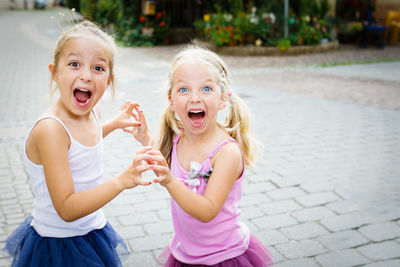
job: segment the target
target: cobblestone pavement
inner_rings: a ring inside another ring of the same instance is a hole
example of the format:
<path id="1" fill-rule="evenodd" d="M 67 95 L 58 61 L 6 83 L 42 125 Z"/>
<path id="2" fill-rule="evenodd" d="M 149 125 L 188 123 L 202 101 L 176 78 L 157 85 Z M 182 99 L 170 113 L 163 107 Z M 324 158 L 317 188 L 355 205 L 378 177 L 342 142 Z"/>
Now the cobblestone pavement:
<path id="1" fill-rule="evenodd" d="M 367 60 L 380 61 L 399 58 L 399 46 L 387 47 L 383 50 L 347 48 L 334 52 L 293 57 L 236 58 L 224 56 L 232 68 L 234 88 L 248 104 L 254 116 L 255 133 L 264 146 L 264 155 L 257 167 L 248 170 L 241 204 L 242 218 L 252 231 L 271 251 L 277 266 L 400 266 L 400 82 L 399 78 L 400 60 L 380 63 L 321 67 L 320 63 Z M 33 198 L 23 161 L 23 142 L 29 127 L 50 102 L 48 90 L 49 78 L 47 69 L 59 30 L 48 18 L 59 11 L 0 11 L 0 67 L 1 88 L 0 93 L 0 248 L 6 238 L 31 211 Z M 163 188 L 156 184 L 123 192 L 104 208 L 107 218 L 129 245 L 132 254 L 124 266 L 157 266 L 155 257 L 168 243 L 173 233 L 169 208 L 169 196 Z M 140 102 L 155 134 L 159 116 L 167 100 L 162 90 L 168 70 L 169 60 L 179 46 L 150 48 L 120 48 L 117 62 L 118 92 L 113 105 L 108 97 L 100 104 L 104 120 L 116 112 L 124 99 L 131 98 Z M 128 165 L 139 145 L 121 131 L 116 131 L 105 139 L 105 177 L 111 177 L 119 173 Z M 0 266 L 10 266 L 8 260 L 0 255 Z"/>

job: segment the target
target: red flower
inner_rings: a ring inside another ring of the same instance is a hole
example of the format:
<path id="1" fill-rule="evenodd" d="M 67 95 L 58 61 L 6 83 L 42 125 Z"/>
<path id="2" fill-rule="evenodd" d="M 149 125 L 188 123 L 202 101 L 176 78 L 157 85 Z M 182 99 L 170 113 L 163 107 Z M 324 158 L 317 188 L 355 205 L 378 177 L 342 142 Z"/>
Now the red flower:
<path id="1" fill-rule="evenodd" d="M 156 18 L 157 20 L 161 18 L 163 15 L 163 13 L 162 12 L 158 12 Z"/>
<path id="2" fill-rule="evenodd" d="M 266 17 L 265 20 L 268 22 L 270 22 L 271 18 L 270 20 L 270 17 Z"/>
<path id="3" fill-rule="evenodd" d="M 159 25 L 162 27 L 163 27 L 167 24 L 163 21 L 162 22 L 161 21 Z"/>
<path id="4" fill-rule="evenodd" d="M 141 16 L 139 19 L 139 21 L 143 23 L 146 19 L 144 16 Z"/>

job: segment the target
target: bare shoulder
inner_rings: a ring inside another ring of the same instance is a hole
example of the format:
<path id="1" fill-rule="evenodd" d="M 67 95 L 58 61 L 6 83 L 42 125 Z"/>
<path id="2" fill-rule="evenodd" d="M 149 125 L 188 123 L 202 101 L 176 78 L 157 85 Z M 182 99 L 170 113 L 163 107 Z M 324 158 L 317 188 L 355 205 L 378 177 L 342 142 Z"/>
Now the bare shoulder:
<path id="1" fill-rule="evenodd" d="M 238 178 L 239 178 L 243 170 L 243 163 L 242 154 L 238 144 L 234 142 L 229 142 L 223 146 L 215 155 L 213 159 L 214 159 L 212 164 L 214 169 L 217 167 L 219 168 L 228 169 L 233 172 L 232 174 Z"/>
<path id="2" fill-rule="evenodd" d="M 27 139 L 26 146 L 26 154 L 30 160 L 36 164 L 42 164 L 45 151 L 56 151 L 54 150 L 67 151 L 70 146 L 70 140 L 68 135 L 65 129 L 59 122 L 54 119 L 48 118 L 43 119 L 36 123 Z"/>
<path id="3" fill-rule="evenodd" d="M 32 130 L 30 137 L 30 138 L 34 139 L 31 141 L 36 141 L 38 144 L 43 142 L 47 143 L 51 143 L 52 141 L 53 140 L 58 142 L 63 141 L 67 143 L 65 144 L 69 144 L 69 138 L 68 134 L 65 129 L 61 123 L 54 119 L 50 118 L 45 118 L 41 120 L 37 122 L 37 123 Z"/>
<path id="4" fill-rule="evenodd" d="M 242 154 L 238 144 L 234 142 L 228 142 L 228 143 L 221 147 L 221 149 L 215 154 L 215 158 L 217 159 L 221 159 L 225 160 L 234 161 L 231 163 L 241 162 L 242 160 Z"/>

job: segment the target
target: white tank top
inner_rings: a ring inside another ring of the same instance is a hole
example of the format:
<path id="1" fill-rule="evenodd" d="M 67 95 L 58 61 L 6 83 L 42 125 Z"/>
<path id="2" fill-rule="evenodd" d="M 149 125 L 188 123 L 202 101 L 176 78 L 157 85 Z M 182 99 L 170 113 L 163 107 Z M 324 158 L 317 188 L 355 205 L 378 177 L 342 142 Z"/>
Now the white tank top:
<path id="1" fill-rule="evenodd" d="M 31 225 L 42 237 L 54 237 L 61 238 L 84 235 L 93 230 L 102 228 L 106 225 L 106 220 L 103 213 L 100 209 L 86 216 L 72 222 L 66 222 L 58 215 L 52 203 L 46 183 L 43 166 L 35 164 L 29 160 L 26 154 L 26 140 L 25 142 L 25 156 L 27 173 L 30 178 L 34 195 L 34 202 L 32 214 L 33 218 Z M 93 112 L 99 128 L 100 134 L 100 141 L 94 146 L 89 147 L 83 145 L 74 139 L 63 122 L 59 119 L 53 116 L 44 117 L 37 120 L 29 132 L 28 137 L 34 126 L 41 120 L 48 118 L 54 119 L 60 123 L 65 129 L 69 136 L 71 143 L 68 153 L 68 157 L 74 184 L 74 191 L 78 192 L 90 189 L 100 185 L 103 181 L 102 157 L 103 151 L 103 146 L 102 129 L 95 112 Z"/>

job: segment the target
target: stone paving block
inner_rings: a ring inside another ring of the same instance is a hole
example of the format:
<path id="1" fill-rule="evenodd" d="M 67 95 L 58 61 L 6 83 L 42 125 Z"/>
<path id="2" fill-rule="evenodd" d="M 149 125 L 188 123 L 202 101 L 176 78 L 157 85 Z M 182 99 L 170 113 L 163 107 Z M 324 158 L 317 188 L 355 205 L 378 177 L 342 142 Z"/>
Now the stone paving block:
<path id="1" fill-rule="evenodd" d="M 131 192 L 123 191 L 125 192 L 123 192 L 115 198 L 112 201 L 113 206 L 116 205 L 121 205 L 134 204 L 146 201 L 147 199 L 145 195 L 143 194 L 131 194 Z"/>
<path id="2" fill-rule="evenodd" d="M 363 256 L 353 249 L 349 249 L 347 250 L 336 251 L 334 252 L 320 255 L 316 256 L 316 259 L 318 263 L 325 267 L 333 267 L 342 266 L 340 267 L 357 266 L 362 265 L 370 262 L 367 258 Z"/>
<path id="3" fill-rule="evenodd" d="M 168 209 L 163 209 L 165 210 L 161 210 L 157 211 L 158 216 L 163 220 L 172 220 L 172 218 L 171 211 Z"/>
<path id="4" fill-rule="evenodd" d="M 268 247 L 278 244 L 280 244 L 285 243 L 289 241 L 288 238 L 279 231 L 277 230 L 265 230 L 255 233 L 254 231 L 253 234 L 255 234 L 262 243 Z"/>
<path id="5" fill-rule="evenodd" d="M 264 214 L 259 207 L 255 206 L 248 206 L 240 209 L 241 214 L 240 218 L 243 219 L 251 219 L 259 217 L 264 215 Z"/>
<path id="6" fill-rule="evenodd" d="M 295 267 L 293 266 L 300 267 L 317 267 L 321 266 L 312 259 L 306 258 L 303 259 L 299 259 L 293 260 L 277 263 L 274 267 Z"/>
<path id="7" fill-rule="evenodd" d="M 379 242 L 390 239 L 394 239 L 398 237 L 400 237 L 400 226 L 394 222 L 388 222 L 384 223 L 381 223 L 368 225 L 361 228 L 357 230 L 370 240 L 374 242 Z"/>
<path id="8" fill-rule="evenodd" d="M 337 232 L 333 233 L 317 238 L 318 241 L 324 245 L 324 246 L 333 251 L 338 250 L 355 247 L 365 244 L 369 243 L 369 241 L 357 231 L 351 230 L 346 230 L 348 231 Z"/>
<path id="9" fill-rule="evenodd" d="M 292 212 L 291 215 L 297 219 L 298 221 L 303 222 L 315 221 L 335 215 L 332 211 L 328 209 L 324 206 L 317 206 L 319 207 L 315 207 L 307 208 L 297 211 Z"/>
<path id="10" fill-rule="evenodd" d="M 292 241 L 288 243 L 276 245 L 275 248 L 285 257 L 289 259 L 294 259 L 306 257 L 315 256 L 324 253 L 328 252 L 327 251 L 322 245 L 315 240 L 311 239 L 307 240 L 298 241 L 294 242 Z"/>
<path id="11" fill-rule="evenodd" d="M 244 219 L 243 218 L 241 219 L 244 224 L 248 227 L 251 233 L 257 232 L 262 230 L 264 230 L 260 228 L 250 220 Z"/>
<path id="12" fill-rule="evenodd" d="M 326 181 L 322 180 L 324 181 L 314 181 L 300 184 L 300 186 L 299 187 L 307 192 L 311 193 L 327 191 L 333 191 L 335 187 L 335 185 L 330 181 Z"/>
<path id="13" fill-rule="evenodd" d="M 161 222 L 157 222 L 152 224 L 148 224 L 144 225 L 144 230 L 145 230 L 147 234 L 152 235 L 160 234 L 173 233 L 173 225 L 172 221 L 163 221 Z"/>
<path id="14" fill-rule="evenodd" d="M 244 185 L 243 188 L 243 192 L 244 194 L 261 193 L 269 191 L 275 189 L 276 187 L 272 184 L 268 182 L 257 182 L 259 183 L 255 183 Z"/>
<path id="15" fill-rule="evenodd" d="M 373 219 L 373 222 L 380 222 L 396 220 L 400 219 L 400 207 L 396 205 L 397 206 L 394 206 L 390 204 L 386 205 L 383 205 L 379 207 L 374 207 L 370 212 Z"/>
<path id="16" fill-rule="evenodd" d="M 156 261 L 154 256 L 152 252 L 141 252 L 139 253 L 132 253 L 129 258 L 125 261 L 123 262 L 123 266 L 128 266 L 126 267 L 133 266 L 140 266 L 153 267 L 160 266 Z"/>
<path id="17" fill-rule="evenodd" d="M 5 258 L 0 258 L 0 266 L 2 267 L 6 267 L 11 266 L 11 259 Z"/>
<path id="18" fill-rule="evenodd" d="M 263 182 L 268 183 L 267 187 L 270 188 L 276 189 L 276 186 L 272 184 L 269 180 L 268 175 L 263 173 L 259 174 L 258 173 L 254 174 L 249 174 L 247 171 L 245 178 L 245 180 L 247 180 L 251 182 L 252 183 L 256 183 Z"/>
<path id="19" fill-rule="evenodd" d="M 269 203 L 259 205 L 259 207 L 262 211 L 268 215 L 272 215 L 276 214 L 285 213 L 292 211 L 298 210 L 302 208 L 299 204 L 292 200 L 284 200 L 282 201 L 276 201 Z"/>
<path id="20" fill-rule="evenodd" d="M 400 265 L 400 259 L 396 259 L 394 260 L 385 261 L 374 263 L 368 264 L 363 267 L 399 267 Z"/>
<path id="21" fill-rule="evenodd" d="M 118 219 L 121 223 L 121 224 L 125 226 L 134 225 L 140 225 L 146 223 L 150 223 L 155 222 L 159 220 L 158 217 L 155 212 L 146 212 L 144 213 L 133 213 L 129 215 L 121 216 L 118 217 Z"/>
<path id="22" fill-rule="evenodd" d="M 373 244 L 370 244 L 357 248 L 358 251 L 365 256 L 375 261 L 382 260 L 387 260 L 396 258 L 400 257 L 400 244 L 397 243 L 393 241 L 385 241 L 385 242 Z"/>
<path id="23" fill-rule="evenodd" d="M 148 201 L 143 203 L 139 203 L 135 205 L 135 212 L 142 212 L 155 211 L 169 208 L 168 202 L 167 202 L 163 200 L 156 200 L 152 201 Z"/>
<path id="24" fill-rule="evenodd" d="M 331 192 L 316 192 L 318 193 L 305 194 L 307 195 L 296 197 L 295 199 L 301 204 L 306 207 L 309 207 L 321 205 L 336 201 L 340 198 L 335 194 Z"/>
<path id="25" fill-rule="evenodd" d="M 258 228 L 263 230 L 266 229 L 274 229 L 297 224 L 297 221 L 287 214 L 281 214 L 277 215 L 273 215 L 271 216 L 258 218 L 251 220 Z"/>
<path id="26" fill-rule="evenodd" d="M 270 251 L 273 262 L 276 263 L 280 262 L 285 261 L 285 258 L 273 247 L 268 247 L 269 252 Z M 274 264 L 273 266 L 275 266 Z"/>
<path id="27" fill-rule="evenodd" d="M 103 207 L 103 210 L 105 214 L 109 217 L 116 216 L 125 216 L 123 215 L 134 213 L 135 211 L 134 207 L 131 205 L 111 205 L 111 203 L 107 204 L 109 205 Z"/>
<path id="28" fill-rule="evenodd" d="M 361 211 L 369 209 L 369 207 L 364 204 L 361 203 L 355 199 L 351 199 L 351 200 L 338 201 L 331 203 L 327 204 L 326 206 L 332 210 L 340 214 L 343 214 L 352 212 Z"/>
<path id="29" fill-rule="evenodd" d="M 310 239 L 328 234 L 329 232 L 324 228 L 318 224 L 313 222 L 307 222 L 309 223 L 298 224 L 298 225 L 281 228 L 280 231 L 291 240 L 297 240 L 297 241 L 305 239 Z"/>
<path id="30" fill-rule="evenodd" d="M 304 195 L 306 193 L 298 187 L 284 187 L 286 188 L 281 188 L 276 190 L 270 191 L 266 194 L 270 197 L 275 200 L 289 199 Z"/>
<path id="31" fill-rule="evenodd" d="M 133 239 L 138 237 L 142 237 L 146 236 L 146 234 L 142 226 L 133 226 L 129 225 L 131 226 L 119 226 L 117 230 L 116 230 L 119 235 L 125 240 Z"/>
<path id="32" fill-rule="evenodd" d="M 276 187 L 281 188 L 289 187 L 293 186 L 297 186 L 302 182 L 295 178 L 287 178 L 283 177 L 280 175 L 276 176 L 278 177 L 273 177 L 272 176 L 271 181 Z"/>
<path id="33" fill-rule="evenodd" d="M 356 212 L 352 213 L 340 215 L 328 217 L 320 221 L 321 224 L 330 230 L 335 232 L 343 230 L 355 228 L 371 223 L 373 219 L 369 213 L 365 212 Z"/>
<path id="34" fill-rule="evenodd" d="M 147 236 L 140 238 L 136 238 L 132 240 L 129 241 L 129 244 L 131 248 L 132 248 L 134 252 L 140 252 L 151 251 L 157 249 L 162 249 L 167 246 L 170 240 L 171 240 L 171 236 L 169 235 L 154 235 L 152 236 Z"/>
<path id="35" fill-rule="evenodd" d="M 258 204 L 271 202 L 271 200 L 264 194 L 260 193 L 256 193 L 256 194 L 247 195 L 243 195 L 241 202 L 239 204 L 239 208 L 242 208 L 248 206 L 256 205 Z"/>

